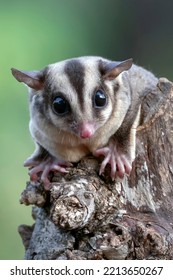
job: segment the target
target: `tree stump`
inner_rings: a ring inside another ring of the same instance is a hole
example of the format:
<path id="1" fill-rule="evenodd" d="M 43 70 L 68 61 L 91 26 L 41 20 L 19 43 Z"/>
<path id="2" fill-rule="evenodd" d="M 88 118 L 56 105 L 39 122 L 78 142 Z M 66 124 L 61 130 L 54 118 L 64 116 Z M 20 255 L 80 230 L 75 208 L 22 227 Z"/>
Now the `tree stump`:
<path id="1" fill-rule="evenodd" d="M 109 177 L 109 167 L 107 167 L 105 174 L 101 176 L 98 175 L 100 161 L 91 156 L 86 157 L 69 170 L 68 174 L 63 174 L 56 173 L 52 174 L 50 191 L 45 190 L 41 183 L 33 185 L 29 182 L 21 195 L 20 202 L 26 205 L 34 204 L 32 214 L 35 221 L 34 226 L 19 225 L 19 232 L 26 250 L 25 259 L 50 259 L 66 259 L 80 259 L 84 260 L 95 259 L 173 259 L 173 84 L 165 78 L 160 78 L 156 89 L 148 94 L 143 100 L 142 107 L 141 123 L 137 131 L 137 143 L 136 158 L 133 164 L 132 172 L 129 177 L 125 176 L 123 180 L 114 182 Z"/>

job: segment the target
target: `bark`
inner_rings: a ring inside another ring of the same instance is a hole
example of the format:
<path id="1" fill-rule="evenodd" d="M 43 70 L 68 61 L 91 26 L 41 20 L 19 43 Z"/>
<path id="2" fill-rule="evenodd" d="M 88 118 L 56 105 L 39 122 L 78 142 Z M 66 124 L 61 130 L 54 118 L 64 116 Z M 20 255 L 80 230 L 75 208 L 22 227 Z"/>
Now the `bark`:
<path id="1" fill-rule="evenodd" d="M 137 146 L 136 157 L 131 175 L 120 181 L 114 182 L 110 180 L 108 167 L 104 176 L 98 176 L 99 164 L 98 159 L 87 157 L 73 167 L 68 169 L 70 173 L 63 175 L 55 173 L 52 178 L 51 191 L 46 191 L 40 183 L 33 185 L 29 182 L 21 195 L 20 202 L 26 205 L 34 204 L 32 213 L 35 223 L 32 227 L 22 225 L 18 228 L 26 250 L 25 259 L 173 259 L 173 143 L 173 84 L 165 78 L 161 78 L 155 91 L 149 93 L 142 103 L 142 109 L 141 124 L 138 128 L 137 135 Z"/>

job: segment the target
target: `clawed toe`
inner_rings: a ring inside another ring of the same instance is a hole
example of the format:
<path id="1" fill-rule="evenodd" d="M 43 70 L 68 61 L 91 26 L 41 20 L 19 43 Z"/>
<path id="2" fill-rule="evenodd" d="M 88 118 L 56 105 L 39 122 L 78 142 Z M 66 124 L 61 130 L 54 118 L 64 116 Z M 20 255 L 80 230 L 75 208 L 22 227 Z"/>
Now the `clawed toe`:
<path id="1" fill-rule="evenodd" d="M 129 175 L 131 171 L 132 167 L 131 162 L 127 155 L 123 154 L 122 152 L 118 151 L 116 147 L 112 145 L 111 145 L 108 147 L 100 148 L 93 153 L 94 156 L 103 156 L 105 157 L 101 164 L 99 174 L 100 176 L 103 172 L 104 173 L 106 166 L 109 164 L 111 168 L 110 175 L 113 180 L 118 177 L 122 179 L 124 179 L 123 178 L 125 174 Z"/>
<path id="2" fill-rule="evenodd" d="M 99 175 L 101 175 L 104 171 L 106 166 L 110 161 L 110 159 L 111 155 L 109 154 L 108 154 L 103 161 L 100 168 Z"/>
<path id="3" fill-rule="evenodd" d="M 59 161 L 51 156 L 50 156 L 45 159 L 41 161 L 36 160 L 31 158 L 27 159 L 24 163 L 24 166 L 30 167 L 29 172 L 30 180 L 33 182 L 42 181 L 46 189 L 49 189 L 50 182 L 49 178 L 50 172 L 54 171 L 58 171 L 62 173 L 68 173 L 68 172 L 65 167 L 69 167 L 73 166 L 70 162 L 60 161 Z"/>

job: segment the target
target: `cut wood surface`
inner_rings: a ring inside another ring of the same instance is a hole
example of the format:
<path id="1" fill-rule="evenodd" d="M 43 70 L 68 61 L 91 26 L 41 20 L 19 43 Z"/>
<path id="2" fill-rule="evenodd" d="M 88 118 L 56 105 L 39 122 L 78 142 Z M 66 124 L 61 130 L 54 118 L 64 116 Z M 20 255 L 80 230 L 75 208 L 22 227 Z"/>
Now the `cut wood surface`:
<path id="1" fill-rule="evenodd" d="M 19 226 L 19 232 L 21 236 L 26 250 L 25 259 L 173 259 L 173 84 L 165 78 L 160 78 L 157 88 L 153 92 L 149 92 L 143 101 L 142 106 L 141 124 L 137 131 L 137 141 L 136 158 L 133 164 L 132 172 L 129 177 L 125 176 L 123 180 L 114 182 L 109 177 L 109 166 L 106 170 L 105 175 L 98 176 L 100 162 L 92 156 L 85 157 L 77 164 L 69 170 L 68 174 L 55 173 L 52 177 L 50 191 L 45 190 L 41 183 L 33 185 L 28 182 L 25 190 L 22 192 L 20 202 L 26 205 L 34 204 L 32 212 L 35 223 L 32 227 L 24 225 Z"/>

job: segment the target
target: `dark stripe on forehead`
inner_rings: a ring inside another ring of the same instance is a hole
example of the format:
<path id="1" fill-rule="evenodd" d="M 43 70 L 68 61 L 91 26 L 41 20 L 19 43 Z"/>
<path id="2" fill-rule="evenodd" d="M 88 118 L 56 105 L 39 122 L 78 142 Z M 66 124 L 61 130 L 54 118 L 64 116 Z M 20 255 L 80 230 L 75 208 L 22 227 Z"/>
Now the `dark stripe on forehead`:
<path id="1" fill-rule="evenodd" d="M 85 74 L 84 67 L 80 61 L 76 59 L 71 59 L 73 60 L 70 60 L 66 63 L 65 68 L 64 70 L 68 77 L 71 84 L 76 91 L 79 99 L 80 105 L 81 103 L 81 108 L 83 108 L 83 104 L 84 100 L 83 96 L 84 84 L 84 76 Z"/>

